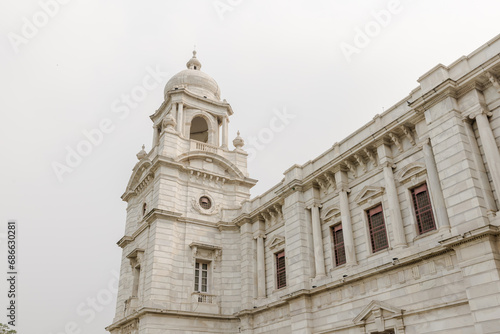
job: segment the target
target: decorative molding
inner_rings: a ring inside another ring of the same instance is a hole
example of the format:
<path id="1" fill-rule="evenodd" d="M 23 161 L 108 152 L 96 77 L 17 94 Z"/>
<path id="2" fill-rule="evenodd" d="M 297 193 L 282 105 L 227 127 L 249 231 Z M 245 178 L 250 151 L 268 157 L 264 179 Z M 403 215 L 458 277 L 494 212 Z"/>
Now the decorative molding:
<path id="1" fill-rule="evenodd" d="M 117 243 L 118 246 L 122 248 L 126 247 L 126 246 L 134 240 L 134 238 L 130 236 L 123 236 Z"/>
<path id="2" fill-rule="evenodd" d="M 491 72 L 486 72 L 486 75 L 488 79 L 496 89 L 499 94 L 500 92 L 500 83 L 497 77 Z"/>
<path id="3" fill-rule="evenodd" d="M 400 153 L 403 153 L 403 147 L 398 137 L 394 134 L 390 132 L 388 134 L 391 139 L 394 143 L 398 149 Z"/>
<path id="4" fill-rule="evenodd" d="M 334 191 L 336 188 L 336 184 L 334 176 L 328 172 L 325 172 L 324 176 L 325 176 L 328 182 Z"/>
<path id="5" fill-rule="evenodd" d="M 325 196 L 328 192 L 328 187 L 329 187 L 327 183 L 318 177 L 317 177 L 315 181 L 317 182 L 320 187 L 320 189 L 324 192 Z"/>
<path id="6" fill-rule="evenodd" d="M 364 151 L 365 153 L 368 157 L 372 163 L 375 167 L 378 165 L 377 159 L 374 154 L 373 151 L 367 148 L 365 148 Z"/>
<path id="7" fill-rule="evenodd" d="M 199 213 L 205 215 L 211 215 L 209 216 L 215 215 L 220 213 L 221 209 L 221 205 L 216 203 L 213 198 L 212 196 L 205 192 L 202 192 L 197 198 L 193 197 L 192 196 L 191 202 L 193 209 Z M 209 209 L 203 209 L 199 203 L 199 199 L 204 196 L 209 198 L 212 205 Z"/>
<path id="8" fill-rule="evenodd" d="M 366 164 L 363 159 L 361 155 L 359 154 L 354 154 L 354 156 L 357 161 L 361 167 L 364 173 L 365 172 L 367 171 L 367 167 Z"/>
<path id="9" fill-rule="evenodd" d="M 217 265 L 222 259 L 222 247 L 214 245 L 207 244 L 196 242 L 192 242 L 189 246 L 192 251 L 192 255 L 193 267 L 197 259 L 200 259 L 209 261 L 213 261 L 213 268 L 216 269 Z"/>
<path id="10" fill-rule="evenodd" d="M 356 169 L 355 165 L 350 162 L 350 161 L 346 159 L 344 162 L 344 163 L 347 167 L 352 173 L 355 178 L 357 177 Z"/>
<path id="11" fill-rule="evenodd" d="M 269 248 L 272 250 L 278 250 L 284 247 L 285 243 L 285 239 L 283 236 L 279 235 L 275 236 L 274 236 L 269 245 Z"/>
<path id="12" fill-rule="evenodd" d="M 412 145 L 415 146 L 416 144 L 415 140 L 414 139 L 412 134 L 412 130 L 408 127 L 403 125 L 401 128 L 404 133 Z"/>
<path id="13" fill-rule="evenodd" d="M 355 324 L 362 327 L 364 332 L 367 320 L 372 315 L 374 319 L 374 330 L 377 330 L 379 332 L 383 332 L 387 329 L 393 328 L 398 329 L 396 333 L 400 334 L 404 334 L 405 332 L 403 321 L 403 314 L 404 310 L 396 308 L 386 303 L 378 301 L 373 300 L 352 320 Z M 388 324 L 390 320 L 391 324 Z"/>
<path id="14" fill-rule="evenodd" d="M 366 202 L 370 203 L 374 201 L 374 199 L 380 196 L 382 196 L 385 191 L 385 188 L 381 187 L 365 186 L 355 198 L 355 202 L 359 205 L 363 204 Z"/>
<path id="15" fill-rule="evenodd" d="M 399 171 L 396 177 L 396 178 L 399 182 L 403 184 L 411 181 L 415 181 L 417 177 L 418 177 L 426 173 L 426 168 L 424 163 L 416 162 L 407 165 Z"/>
<path id="16" fill-rule="evenodd" d="M 141 264 L 144 258 L 144 249 L 138 248 L 136 248 L 132 251 L 127 255 L 126 254 L 126 258 L 128 258 L 132 267 L 136 267 L 136 266 Z"/>
<path id="17" fill-rule="evenodd" d="M 334 205 L 332 205 L 322 210 L 321 219 L 324 221 L 322 222 L 327 222 L 337 218 L 340 218 L 341 214 L 340 208 L 338 206 Z"/>

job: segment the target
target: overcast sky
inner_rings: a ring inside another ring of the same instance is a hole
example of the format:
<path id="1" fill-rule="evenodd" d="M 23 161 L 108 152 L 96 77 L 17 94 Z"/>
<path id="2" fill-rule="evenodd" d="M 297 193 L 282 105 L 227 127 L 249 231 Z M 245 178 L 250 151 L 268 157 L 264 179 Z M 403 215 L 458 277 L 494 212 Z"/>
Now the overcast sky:
<path id="1" fill-rule="evenodd" d="M 246 148 L 255 151 L 249 164 L 250 176 L 260 181 L 252 191 L 252 196 L 259 195 L 282 179 L 284 171 L 294 164 L 302 164 L 315 157 L 408 95 L 420 76 L 439 63 L 446 65 L 473 51 L 500 33 L 499 1 L 413 0 L 399 3 L 393 1 L 197 0 L 103 1 L 57 0 L 25 1 L 3 0 L 0 4 L 0 90 L 0 162 L 0 268 L 6 268 L 5 232 L 8 219 L 16 219 L 19 226 L 19 285 L 18 334 L 66 334 L 71 333 L 104 334 L 114 315 L 115 301 L 109 298 L 120 262 L 121 250 L 115 243 L 123 236 L 126 205 L 121 199 L 142 144 L 149 150 L 152 142 L 151 114 L 162 104 L 164 86 L 170 77 L 184 69 L 195 44 L 203 70 L 217 81 L 221 89 L 221 97 L 227 99 L 234 111 L 229 126 L 231 142 L 239 129 L 247 142 Z M 292 114 L 270 137 L 268 129 L 277 113 Z M 89 147 L 85 147 L 86 134 L 100 127 L 107 132 Z M 88 155 L 67 165 L 68 152 L 79 149 L 87 150 Z M 5 310 L 7 289 L 5 279 L 0 279 L 0 306 Z M 122 98 L 133 93 L 147 92 L 126 108 Z M 142 81 L 153 72 L 157 73 L 146 87 Z M 6 322 L 5 311 L 0 316 L 0 322 Z"/>

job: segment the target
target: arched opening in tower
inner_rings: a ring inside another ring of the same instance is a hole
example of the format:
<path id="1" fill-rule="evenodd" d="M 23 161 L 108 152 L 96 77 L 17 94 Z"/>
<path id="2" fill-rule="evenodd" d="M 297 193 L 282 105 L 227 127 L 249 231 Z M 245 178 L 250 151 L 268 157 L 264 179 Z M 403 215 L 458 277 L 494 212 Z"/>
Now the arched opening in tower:
<path id="1" fill-rule="evenodd" d="M 203 117 L 198 116 L 193 119 L 191 123 L 190 134 L 190 139 L 191 139 L 206 143 L 208 142 L 208 125 L 206 121 Z"/>

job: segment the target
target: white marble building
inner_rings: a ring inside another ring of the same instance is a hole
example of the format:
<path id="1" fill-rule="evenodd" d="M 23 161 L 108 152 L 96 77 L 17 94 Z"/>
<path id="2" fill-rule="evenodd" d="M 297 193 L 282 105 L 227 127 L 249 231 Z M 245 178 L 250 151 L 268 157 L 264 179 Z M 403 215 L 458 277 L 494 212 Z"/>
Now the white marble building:
<path id="1" fill-rule="evenodd" d="M 318 157 L 301 166 L 295 165 L 286 170 L 282 181 L 258 197 L 250 200 L 249 189 L 257 182 L 247 174 L 247 157 L 242 139 L 237 137 L 230 148 L 228 137 L 228 119 L 234 113 L 228 102 L 221 101 L 218 84 L 201 70 L 201 64 L 195 56 L 186 64 L 188 68 L 173 76 L 165 88 L 165 100 L 151 117 L 154 129 L 153 146 L 149 153 L 142 150 L 122 198 L 128 203 L 125 233 L 118 243 L 123 250 L 116 316 L 107 330 L 112 334 L 215 333 L 278 334 L 283 333 L 347 334 L 500 333 L 500 35 L 472 53 L 448 66 L 438 65 L 418 78 L 419 86 L 392 107 Z"/>

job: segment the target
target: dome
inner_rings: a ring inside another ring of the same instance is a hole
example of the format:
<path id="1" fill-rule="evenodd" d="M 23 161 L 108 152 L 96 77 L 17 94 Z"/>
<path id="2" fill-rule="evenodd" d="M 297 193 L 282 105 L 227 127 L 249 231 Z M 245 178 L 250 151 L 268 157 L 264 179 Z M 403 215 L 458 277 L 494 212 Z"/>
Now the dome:
<path id="1" fill-rule="evenodd" d="M 220 100 L 220 90 L 216 81 L 207 74 L 200 71 L 201 64 L 196 57 L 196 51 L 193 51 L 193 57 L 187 62 L 187 69 L 180 72 L 173 76 L 167 83 L 164 92 L 166 98 L 168 92 L 177 88 L 185 88 L 189 91 L 197 95 L 217 100 Z"/>

